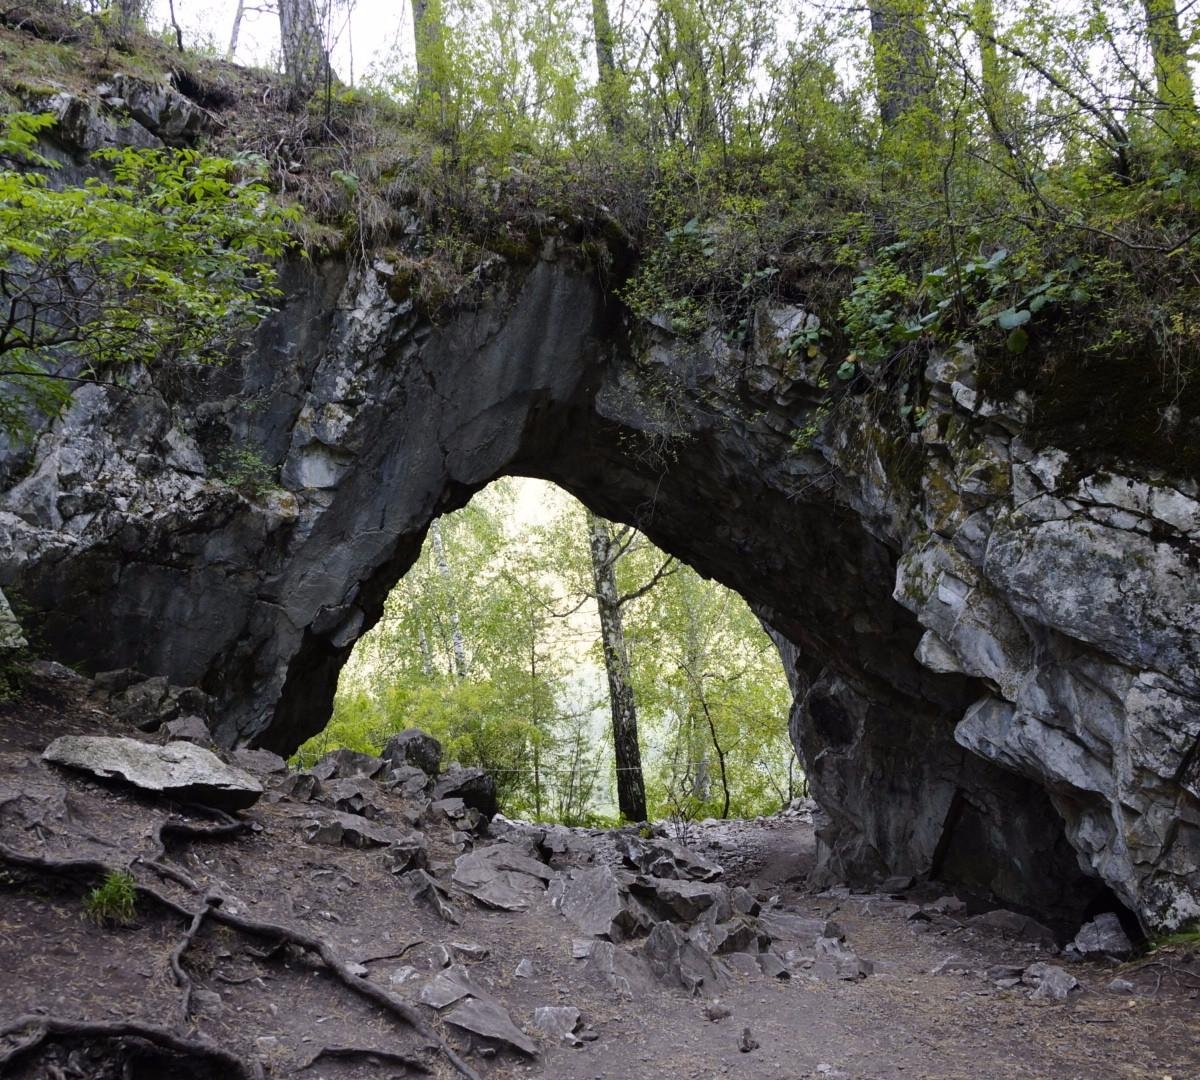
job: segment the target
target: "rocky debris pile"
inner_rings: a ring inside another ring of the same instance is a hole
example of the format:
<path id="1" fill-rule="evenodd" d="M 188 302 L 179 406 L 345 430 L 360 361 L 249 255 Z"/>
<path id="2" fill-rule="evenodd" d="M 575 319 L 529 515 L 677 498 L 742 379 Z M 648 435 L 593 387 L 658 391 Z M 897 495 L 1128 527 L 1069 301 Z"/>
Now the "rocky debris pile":
<path id="1" fill-rule="evenodd" d="M 194 686 L 173 686 L 165 676 L 148 677 L 132 669 L 118 669 L 99 673 L 92 683 L 92 698 L 114 715 L 144 732 L 156 732 L 170 724 L 175 724 L 175 730 L 167 732 L 169 738 L 183 738 L 211 745 L 208 722 L 213 712 L 213 699 Z"/>
<path id="2" fill-rule="evenodd" d="M 123 737 L 68 735 L 54 740 L 42 754 L 44 760 L 105 779 L 116 778 L 142 790 L 187 803 L 197 803 L 225 810 L 241 810 L 253 805 L 264 794 L 262 784 L 246 771 L 223 762 L 214 754 L 189 742 L 174 742 L 161 746 Z"/>
<path id="3" fill-rule="evenodd" d="M 483 771 L 455 766 L 438 775 L 442 751 L 435 739 L 411 729 L 391 738 L 379 759 L 343 749 L 326 755 L 311 768 L 275 779 L 270 798 L 311 805 L 311 815 L 303 819 L 302 834 L 309 843 L 383 847 L 412 898 L 450 925 L 462 924 L 465 902 L 494 912 L 523 913 L 547 906 L 567 920 L 580 935 L 572 952 L 587 976 L 624 998 L 633 998 L 655 979 L 693 994 L 713 994 L 733 976 L 846 980 L 865 978 L 874 968 L 849 948 L 836 924 L 779 909 L 777 900 L 724 884 L 722 866 L 654 827 L 595 830 L 526 824 L 494 815 L 495 786 Z M 446 1008 L 466 995 L 476 1003 L 458 1017 L 472 1020 L 474 1034 L 524 1049 L 500 1021 L 487 997 L 455 971 L 426 986 L 423 1000 L 430 1005 L 453 987 L 460 993 L 437 1007 Z M 432 860 L 423 831 L 440 827 L 459 853 L 449 865 Z M 530 961 L 514 977 L 536 978 Z"/>

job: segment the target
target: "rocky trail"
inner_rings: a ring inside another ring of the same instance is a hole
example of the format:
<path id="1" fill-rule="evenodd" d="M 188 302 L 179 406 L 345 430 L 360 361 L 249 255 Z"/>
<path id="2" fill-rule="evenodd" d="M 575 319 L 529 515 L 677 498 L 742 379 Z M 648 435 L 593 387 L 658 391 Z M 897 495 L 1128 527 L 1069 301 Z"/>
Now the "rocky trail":
<path id="1" fill-rule="evenodd" d="M 416 733 L 394 738 L 380 760 L 339 750 L 305 773 L 262 751 L 207 752 L 202 730 L 182 717 L 144 734 L 93 684 L 53 665 L 43 665 L 22 699 L 0 706 L 0 1076 L 54 1078 L 381 1078 L 413 1075 L 552 1078 L 1049 1077 L 1200 1077 L 1200 959 L 1195 946 L 1135 951 L 1112 915 L 1064 933 L 974 896 L 950 894 L 933 882 L 888 881 L 869 894 L 809 888 L 814 832 L 805 808 L 756 822 L 691 822 L 683 839 L 660 827 L 601 832 L 516 823 L 495 815 L 493 788 L 477 770 L 439 767 L 437 744 Z M 108 871 L 128 871 L 137 885 L 135 912 L 128 922 L 88 919 L 86 898 Z"/>

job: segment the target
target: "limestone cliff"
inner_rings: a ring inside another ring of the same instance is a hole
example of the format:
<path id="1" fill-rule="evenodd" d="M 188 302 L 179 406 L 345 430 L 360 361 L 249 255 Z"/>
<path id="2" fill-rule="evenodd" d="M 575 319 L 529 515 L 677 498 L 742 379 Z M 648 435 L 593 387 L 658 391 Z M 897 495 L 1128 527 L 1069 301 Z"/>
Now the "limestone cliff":
<path id="1" fill-rule="evenodd" d="M 633 322 L 578 251 L 551 238 L 535 262 L 481 264 L 469 300 L 433 323 L 417 306 L 391 252 L 290 266 L 283 306 L 263 327 L 253 350 L 218 368 L 164 367 L 137 375 L 127 390 L 85 386 L 31 449 L 0 455 L 0 584 L 51 654 L 97 671 L 126 667 L 204 690 L 214 701 L 211 723 L 221 743 L 288 751 L 326 722 L 339 669 L 417 553 L 428 523 L 504 473 L 552 479 L 603 515 L 636 524 L 658 544 L 745 595 L 776 634 L 796 691 L 791 730 L 821 808 L 821 872 L 830 878 L 933 874 L 987 888 L 1002 899 L 1063 918 L 1080 914 L 1107 886 L 1150 927 L 1174 928 L 1200 916 L 1200 505 L 1194 480 L 1098 470 L 1028 436 L 1028 397 L 992 400 L 980 386 L 969 348 L 932 356 L 914 386 L 858 381 L 830 388 L 822 361 L 797 359 L 786 346 L 807 315 L 800 307 L 758 308 L 752 348 L 731 349 L 716 332 L 698 339 Z M 923 426 L 902 421 L 901 401 L 921 401 Z M 186 114 L 186 103 L 162 91 L 169 117 Z M 66 116 L 90 116 L 77 100 L 58 104 Z M 152 124 L 130 109 L 122 127 Z"/>

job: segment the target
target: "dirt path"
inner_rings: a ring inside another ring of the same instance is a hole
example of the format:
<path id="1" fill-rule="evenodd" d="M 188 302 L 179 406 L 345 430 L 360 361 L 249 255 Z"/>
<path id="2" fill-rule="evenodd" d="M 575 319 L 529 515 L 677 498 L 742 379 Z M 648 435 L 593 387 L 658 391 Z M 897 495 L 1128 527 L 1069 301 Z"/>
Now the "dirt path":
<path id="1" fill-rule="evenodd" d="M 537 1042 L 533 1057 L 463 1034 L 434 1009 L 420 1005 L 430 1024 L 463 1052 L 480 1077 L 579 1080 L 871 1078 L 1200 1078 L 1200 964 L 1184 950 L 1125 965 L 1077 964 L 1069 968 L 1082 986 L 1063 1001 L 1036 1001 L 1025 986 L 1000 987 L 987 969 L 1056 959 L 1052 950 L 1003 940 L 951 915 L 912 915 L 929 891 L 908 897 L 813 893 L 806 884 L 813 857 L 812 825 L 797 817 L 694 826 L 689 842 L 698 852 L 724 864 L 728 883 L 749 885 L 769 910 L 800 919 L 836 919 L 850 948 L 873 965 L 873 974 L 854 980 L 820 978 L 810 961 L 813 939 L 790 941 L 776 932 L 773 948 L 790 957 L 783 979 L 736 964 L 697 998 L 652 978 L 642 959 L 644 937 L 617 946 L 639 973 L 622 995 L 579 953 L 580 931 L 539 892 L 523 911 L 490 910 L 453 885 L 450 875 L 465 841 L 437 814 L 421 816 L 430 873 L 443 884 L 460 923 L 449 925 L 413 897 L 383 850 L 306 843 L 305 824 L 325 810 L 277 790 L 243 815 L 250 828 L 237 837 L 172 845 L 166 860 L 224 898 L 228 910 L 320 935 L 362 969 L 362 978 L 413 1003 L 450 960 Z M 30 1011 L 88 1020 L 140 1019 L 208 1038 L 265 1068 L 265 1076 L 331 1080 L 415 1075 L 400 1064 L 363 1057 L 312 1060 L 322 1047 L 376 1047 L 419 1057 L 434 1077 L 454 1073 L 412 1030 L 338 982 L 314 955 L 211 923 L 204 925 L 183 959 L 197 992 L 187 1028 L 180 1027 L 180 994 L 168 961 L 186 926 L 177 915 L 146 901 L 128 927 L 98 927 L 83 917 L 83 897 L 96 875 L 52 875 L 0 865 L 0 1025 Z M 138 880 L 163 887 L 145 868 L 154 829 L 178 807 L 42 764 L 35 753 L 60 731 L 118 730 L 111 720 L 69 686 L 49 687 L 0 713 L 0 842 L 23 851 L 130 865 Z M 209 1080 L 220 1075 L 141 1048 L 134 1056 L 109 1044 L 51 1042 L 0 1076 Z M 535 1031 L 535 1010 L 570 1005 L 582 1013 L 577 1048 Z M 379 823 L 411 821 L 412 807 L 381 789 Z M 611 837 L 595 835 L 598 863 L 612 860 Z M 1109 988 L 1116 975 L 1131 981 L 1133 993 Z M 187 908 L 197 901 L 176 887 L 171 895 Z M 752 1049 L 740 1048 L 747 1027 Z M 729 1014 L 712 1021 L 714 1005 Z"/>

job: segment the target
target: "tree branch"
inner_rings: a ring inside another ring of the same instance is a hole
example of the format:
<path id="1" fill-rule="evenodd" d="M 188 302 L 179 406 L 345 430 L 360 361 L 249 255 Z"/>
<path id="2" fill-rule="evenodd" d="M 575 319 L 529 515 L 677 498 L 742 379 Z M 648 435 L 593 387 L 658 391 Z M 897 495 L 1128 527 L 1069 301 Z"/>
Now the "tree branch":
<path id="1" fill-rule="evenodd" d="M 620 597 L 617 601 L 617 606 L 622 607 L 627 603 L 637 599 L 649 592 L 661 579 L 678 571 L 679 565 L 673 556 L 668 556 L 650 579 L 641 587 Z"/>

